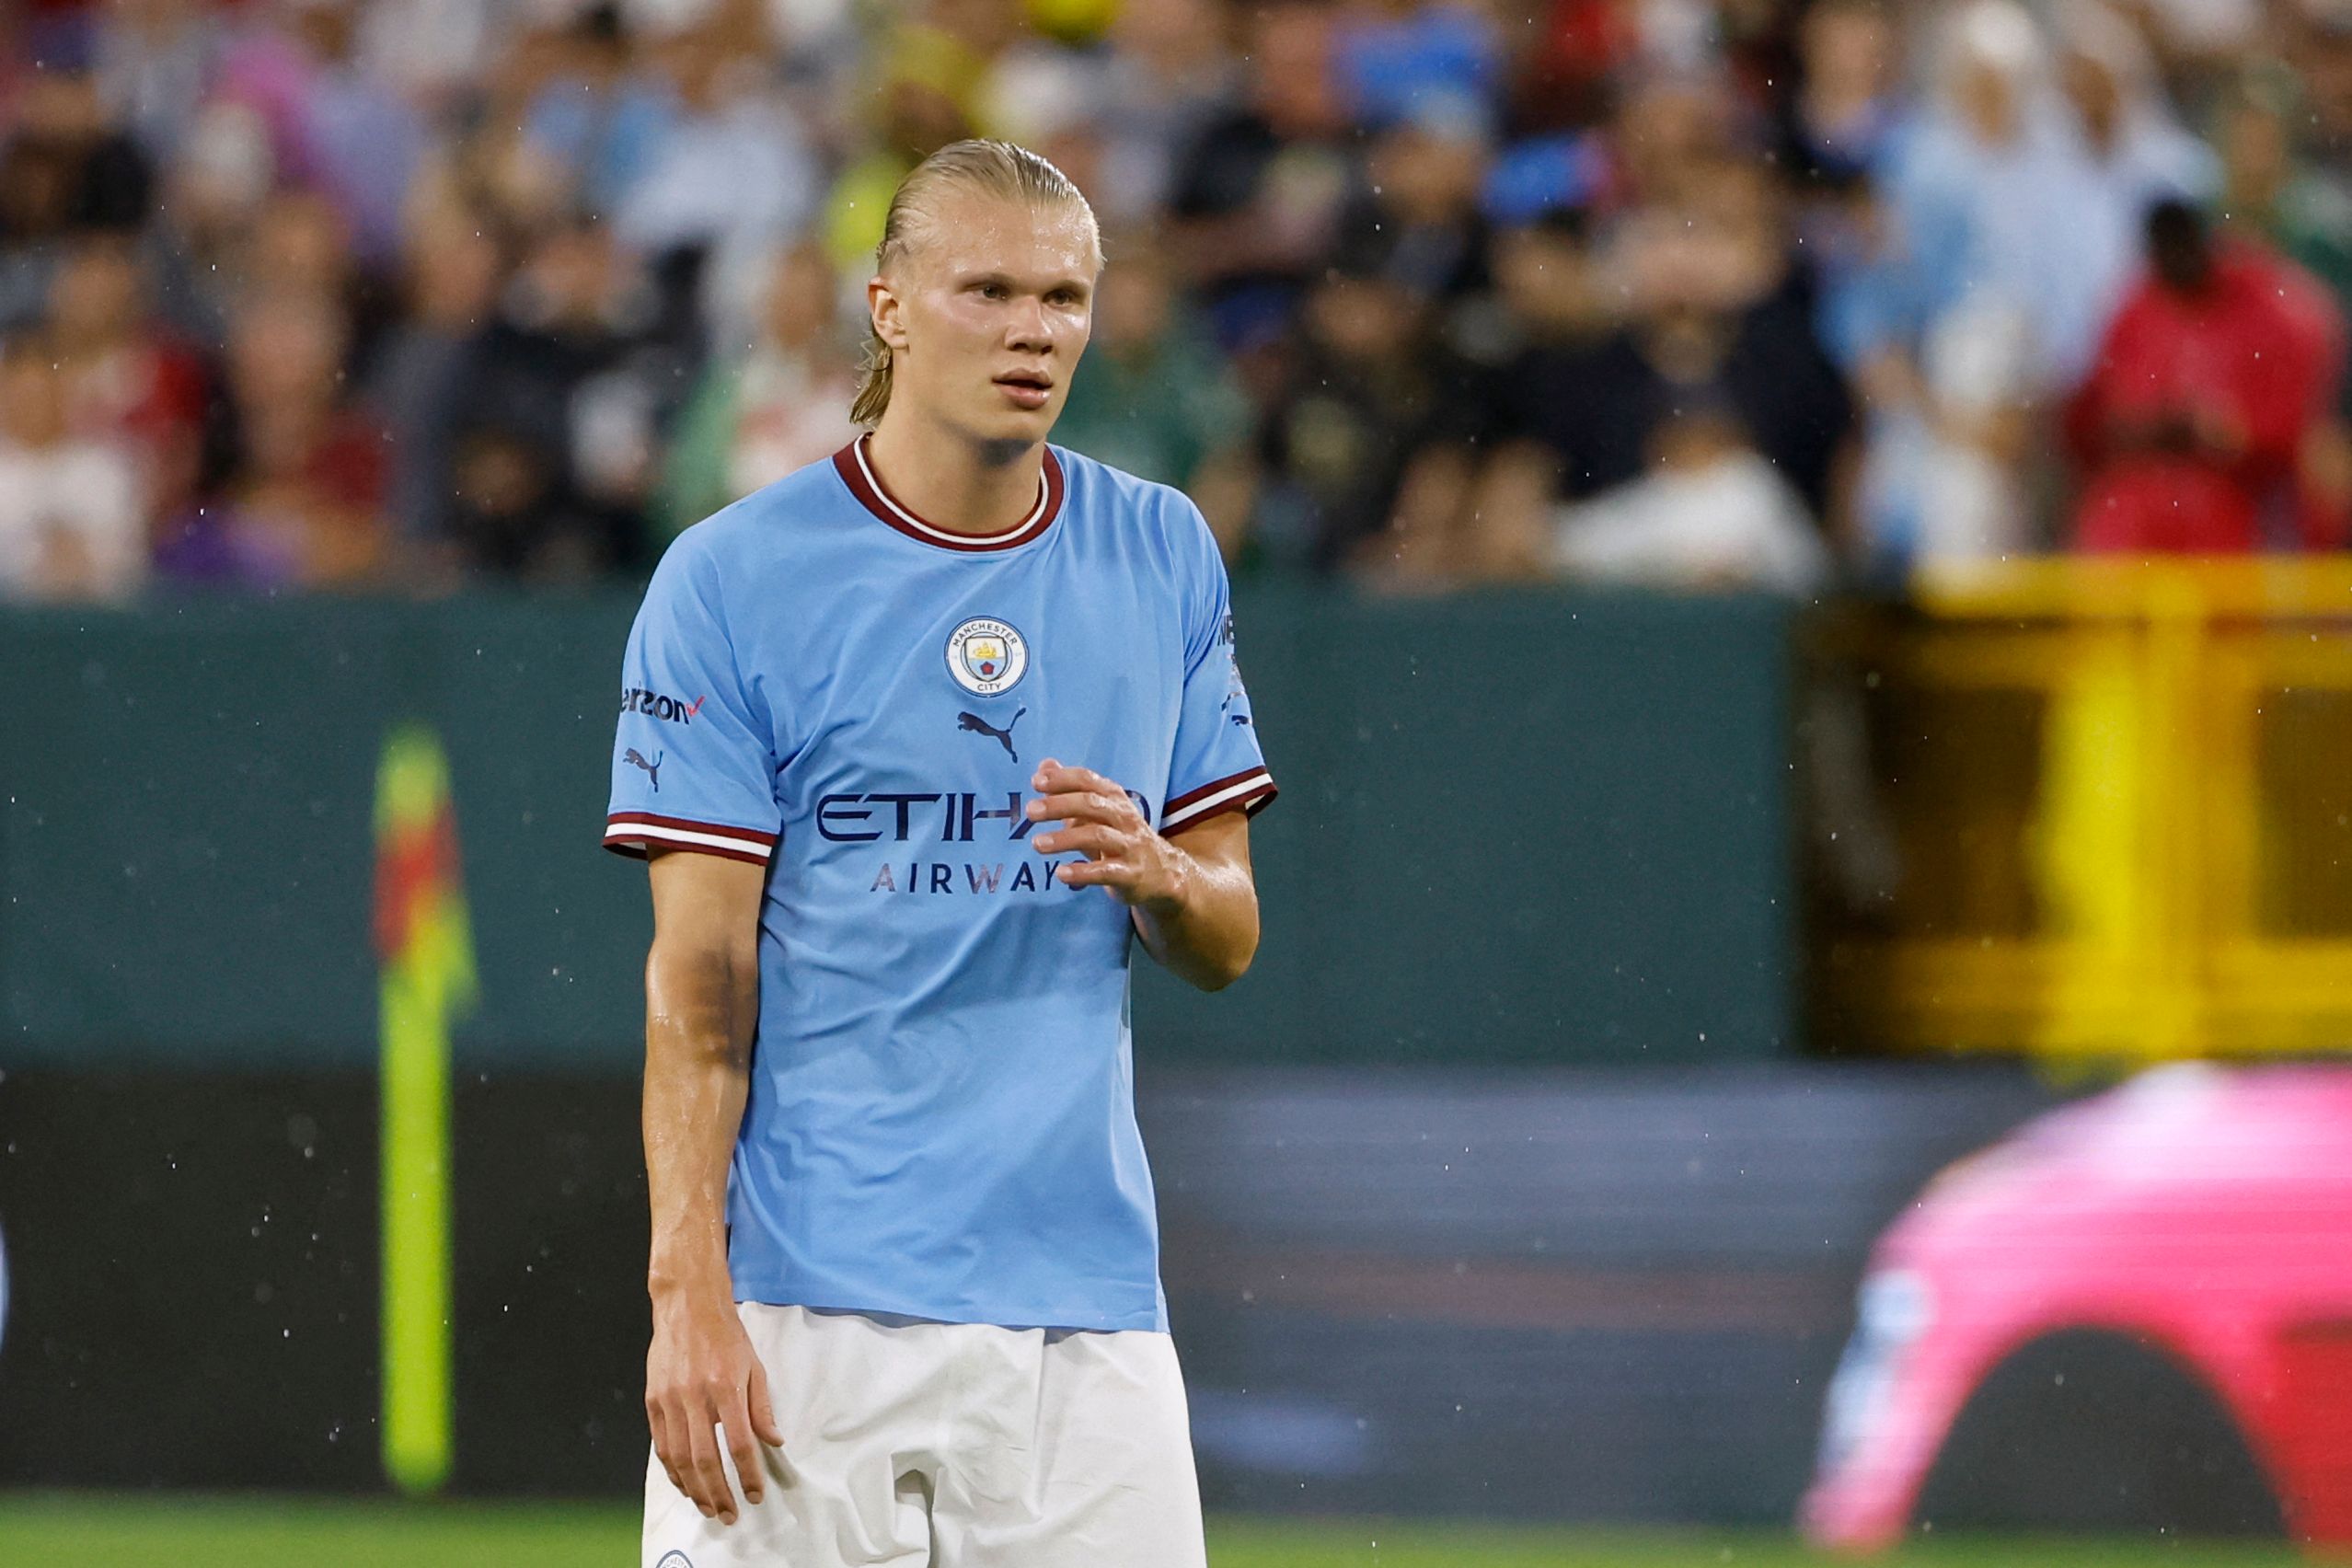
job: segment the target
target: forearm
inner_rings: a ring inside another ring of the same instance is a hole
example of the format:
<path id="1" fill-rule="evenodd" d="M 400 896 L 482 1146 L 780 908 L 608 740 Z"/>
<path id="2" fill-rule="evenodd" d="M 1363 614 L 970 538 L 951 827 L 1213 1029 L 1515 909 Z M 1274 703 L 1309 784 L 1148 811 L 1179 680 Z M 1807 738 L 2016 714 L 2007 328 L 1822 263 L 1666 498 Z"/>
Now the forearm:
<path id="1" fill-rule="evenodd" d="M 1236 810 L 1192 822 L 1172 837 L 1155 832 L 1126 790 L 1094 770 L 1066 766 L 1050 757 L 1041 763 L 1032 785 L 1043 793 L 1024 808 L 1031 822 L 1068 824 L 1034 836 L 1031 847 L 1040 854 L 1059 856 L 1074 850 L 1085 858 L 1062 863 L 1051 873 L 1067 887 L 1103 887 L 1129 907 L 1134 928 L 1156 961 L 1202 990 L 1219 990 L 1247 971 L 1258 942 L 1259 915 L 1248 849 L 1248 817 Z"/>
<path id="2" fill-rule="evenodd" d="M 647 1051 L 642 1117 L 651 1221 L 649 1287 L 657 1303 L 674 1297 L 726 1298 L 725 1204 L 730 1160 L 747 1100 L 750 1049 L 756 1003 L 756 977 L 751 958 L 721 952 L 668 951 L 657 940 L 647 965 Z"/>
<path id="3" fill-rule="evenodd" d="M 1259 939 L 1259 912 L 1253 880 L 1246 864 L 1234 865 L 1191 854 L 1179 844 L 1170 841 L 1168 848 L 1172 875 L 1170 891 L 1134 905 L 1134 924 L 1149 954 L 1160 964 L 1203 991 L 1218 991 L 1247 972 Z"/>

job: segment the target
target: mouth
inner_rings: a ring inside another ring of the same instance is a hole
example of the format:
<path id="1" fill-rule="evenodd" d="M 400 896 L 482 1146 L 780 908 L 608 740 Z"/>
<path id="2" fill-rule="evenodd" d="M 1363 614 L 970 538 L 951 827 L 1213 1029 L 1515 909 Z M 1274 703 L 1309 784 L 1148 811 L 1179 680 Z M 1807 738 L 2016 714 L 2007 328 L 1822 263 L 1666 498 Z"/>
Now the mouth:
<path id="1" fill-rule="evenodd" d="M 1027 371 L 1012 371 L 997 375 L 993 381 L 1014 404 L 1023 409 L 1032 410 L 1043 408 L 1050 399 L 1054 385 L 1052 377 L 1043 372 Z"/>

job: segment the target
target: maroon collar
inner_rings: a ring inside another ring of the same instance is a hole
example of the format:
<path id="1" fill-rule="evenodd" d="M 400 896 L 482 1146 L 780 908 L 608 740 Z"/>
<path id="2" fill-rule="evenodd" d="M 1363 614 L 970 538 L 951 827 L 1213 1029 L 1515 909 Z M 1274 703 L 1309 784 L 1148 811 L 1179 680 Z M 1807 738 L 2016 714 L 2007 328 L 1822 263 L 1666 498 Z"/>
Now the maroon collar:
<path id="1" fill-rule="evenodd" d="M 1050 445 L 1043 452 L 1038 502 L 1028 516 L 1013 527 L 994 534 L 975 535 L 944 529 L 926 521 L 890 494 L 871 464 L 868 447 L 870 433 L 838 451 L 832 461 L 852 495 L 877 517 L 905 536 L 940 548 L 966 552 L 987 552 L 1012 548 L 1040 537 L 1058 516 L 1065 492 L 1065 478 L 1061 466 Z"/>

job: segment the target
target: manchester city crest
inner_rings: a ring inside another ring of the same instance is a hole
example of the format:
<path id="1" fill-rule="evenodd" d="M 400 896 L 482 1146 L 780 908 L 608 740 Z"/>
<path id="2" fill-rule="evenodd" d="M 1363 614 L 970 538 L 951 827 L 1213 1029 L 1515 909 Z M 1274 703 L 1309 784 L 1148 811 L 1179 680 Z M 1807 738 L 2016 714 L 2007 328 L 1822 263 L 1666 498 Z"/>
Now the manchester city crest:
<path id="1" fill-rule="evenodd" d="M 951 634 L 945 652 L 950 674 L 959 686 L 976 696 L 992 697 L 1013 688 L 1026 674 L 1029 660 L 1028 645 L 1020 631 L 1005 621 L 988 617 L 973 617 L 959 624 Z"/>

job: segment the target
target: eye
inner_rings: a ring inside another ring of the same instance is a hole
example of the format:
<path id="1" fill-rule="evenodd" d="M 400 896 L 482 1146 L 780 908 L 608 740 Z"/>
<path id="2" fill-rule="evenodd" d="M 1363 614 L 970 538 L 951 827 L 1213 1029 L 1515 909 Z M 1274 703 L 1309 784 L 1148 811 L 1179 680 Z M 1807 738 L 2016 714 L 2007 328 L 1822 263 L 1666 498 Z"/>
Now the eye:
<path id="1" fill-rule="evenodd" d="M 979 291 L 985 299 L 995 301 L 1002 300 L 1009 297 L 1009 290 L 1004 283 L 992 282 L 979 284 Z"/>

